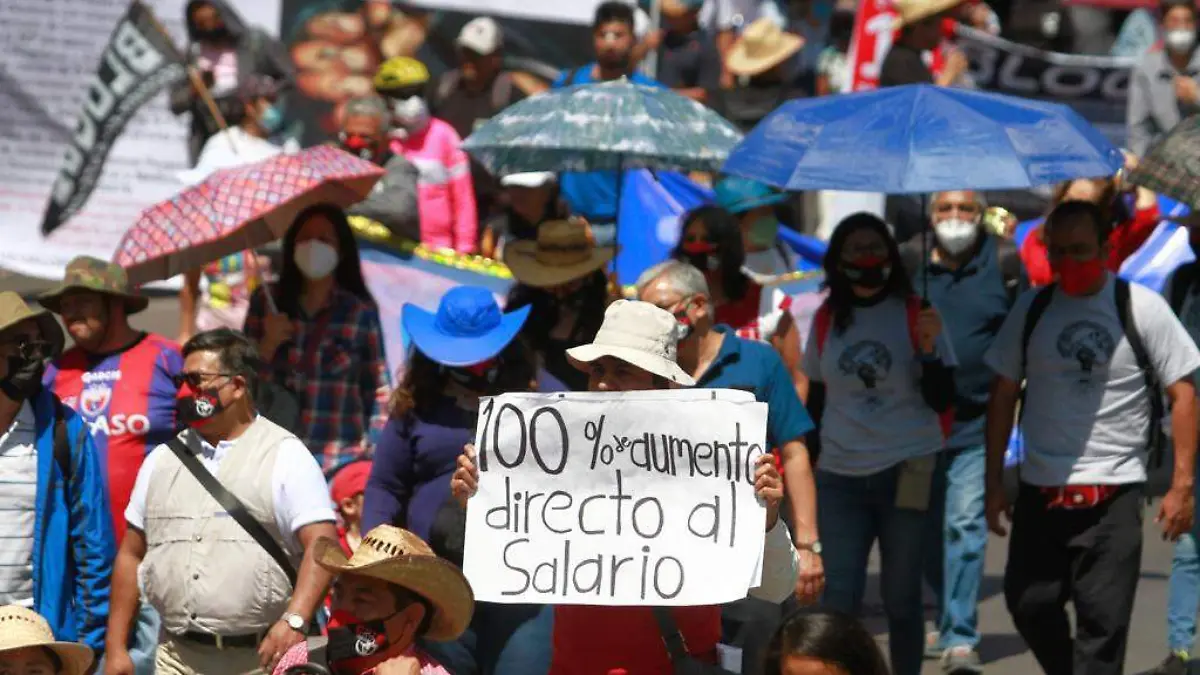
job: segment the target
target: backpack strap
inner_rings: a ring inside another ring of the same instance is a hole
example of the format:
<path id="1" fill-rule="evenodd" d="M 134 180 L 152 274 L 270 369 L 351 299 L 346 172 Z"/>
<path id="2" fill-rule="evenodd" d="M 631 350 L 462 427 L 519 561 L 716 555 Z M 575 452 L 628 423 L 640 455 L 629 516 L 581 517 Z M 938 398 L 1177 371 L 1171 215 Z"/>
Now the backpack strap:
<path id="1" fill-rule="evenodd" d="M 1052 299 L 1056 284 L 1050 284 L 1039 290 L 1032 300 L 1027 312 L 1022 333 L 1021 356 L 1022 374 L 1026 371 L 1028 356 L 1028 349 L 1033 332 Z"/>
<path id="2" fill-rule="evenodd" d="M 816 344 L 818 357 L 821 356 L 832 325 L 832 314 L 827 299 L 819 307 L 814 315 L 813 326 L 815 333 Z"/>
<path id="3" fill-rule="evenodd" d="M 1152 468 L 1156 468 L 1162 463 L 1165 445 L 1161 423 L 1165 413 L 1161 390 L 1162 388 L 1136 323 L 1132 307 L 1130 282 L 1118 277 L 1114 283 L 1118 315 L 1122 330 L 1134 354 L 1137 367 L 1142 371 L 1150 400 L 1150 416 L 1147 437 L 1147 450 L 1150 456 L 1149 463 Z"/>
<path id="4" fill-rule="evenodd" d="M 1173 275 L 1171 285 L 1168 291 L 1168 298 L 1170 306 L 1177 317 L 1180 313 L 1187 296 L 1195 284 L 1200 263 L 1193 261 L 1180 266 Z"/>
<path id="5" fill-rule="evenodd" d="M 54 401 L 55 408 L 53 454 L 54 460 L 63 478 L 64 488 L 68 503 L 70 503 L 69 489 L 73 475 L 72 447 L 68 437 L 67 420 L 68 412 L 56 395 Z M 87 433 L 87 424 L 81 421 L 80 442 L 83 434 Z"/>
<path id="6" fill-rule="evenodd" d="M 1004 286 L 1010 305 L 1015 301 L 1021 290 L 1022 272 L 1022 263 L 1018 249 L 1012 241 L 1002 237 L 991 237 L 996 245 L 997 263 L 1001 273 Z"/>

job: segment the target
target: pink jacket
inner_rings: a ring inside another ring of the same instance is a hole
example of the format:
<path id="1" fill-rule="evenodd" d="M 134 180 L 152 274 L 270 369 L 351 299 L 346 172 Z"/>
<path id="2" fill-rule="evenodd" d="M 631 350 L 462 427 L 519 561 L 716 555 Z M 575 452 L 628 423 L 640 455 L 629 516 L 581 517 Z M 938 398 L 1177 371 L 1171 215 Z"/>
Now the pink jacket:
<path id="1" fill-rule="evenodd" d="M 445 121 L 433 117 L 426 129 L 403 139 L 392 139 L 391 150 L 409 160 L 419 170 L 418 201 L 422 244 L 434 248 L 451 248 L 460 253 L 475 253 L 477 246 L 478 221 L 469 160 L 461 148 L 461 139 L 453 128 Z"/>

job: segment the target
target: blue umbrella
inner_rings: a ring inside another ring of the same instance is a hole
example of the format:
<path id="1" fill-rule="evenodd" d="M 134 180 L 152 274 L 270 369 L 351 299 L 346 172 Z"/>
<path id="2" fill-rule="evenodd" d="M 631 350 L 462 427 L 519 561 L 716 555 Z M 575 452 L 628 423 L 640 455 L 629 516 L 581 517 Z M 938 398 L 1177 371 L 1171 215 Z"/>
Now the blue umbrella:
<path id="1" fill-rule="evenodd" d="M 835 190 L 911 194 L 958 189 L 992 190 L 1023 189 L 1079 178 L 1110 176 L 1123 166 L 1123 155 L 1103 135 L 1067 106 L 997 94 L 924 85 L 909 85 L 851 94 L 790 101 L 769 115 L 733 150 L 722 171 L 751 178 L 788 190 Z"/>

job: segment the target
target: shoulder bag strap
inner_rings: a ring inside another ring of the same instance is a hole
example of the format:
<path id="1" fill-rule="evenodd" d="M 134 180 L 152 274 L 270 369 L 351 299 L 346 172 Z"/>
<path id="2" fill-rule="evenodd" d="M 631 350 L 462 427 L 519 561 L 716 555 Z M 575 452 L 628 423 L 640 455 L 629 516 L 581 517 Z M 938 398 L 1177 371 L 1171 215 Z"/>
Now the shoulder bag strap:
<path id="1" fill-rule="evenodd" d="M 1196 277 L 1198 266 L 1198 262 L 1191 262 L 1183 265 L 1178 268 L 1173 276 L 1171 286 L 1168 292 L 1169 303 L 1176 316 L 1180 315 L 1184 302 L 1192 287 Z"/>
<path id="2" fill-rule="evenodd" d="M 1022 373 L 1026 371 L 1028 349 L 1034 329 L 1047 308 L 1053 296 L 1055 284 L 1051 284 L 1038 291 L 1031 302 L 1027 312 L 1022 332 L 1021 355 Z"/>
<path id="3" fill-rule="evenodd" d="M 1134 354 L 1137 367 L 1142 371 L 1150 401 L 1150 417 L 1147 438 L 1147 450 L 1150 455 L 1150 468 L 1156 468 L 1162 463 L 1164 446 L 1161 424 L 1165 413 L 1162 395 L 1161 386 L 1133 315 L 1130 282 L 1124 279 L 1117 278 L 1114 283 L 1118 316 L 1125 336 Z"/>
<path id="4" fill-rule="evenodd" d="M 689 658 L 685 641 L 682 634 L 669 609 L 662 607 L 653 607 L 652 610 L 672 663 L 677 664 L 684 662 Z"/>
<path id="5" fill-rule="evenodd" d="M 275 561 L 284 572 L 294 589 L 297 579 L 296 570 L 278 542 L 272 538 L 263 525 L 250 515 L 243 503 L 223 486 L 211 472 L 206 469 L 192 451 L 177 436 L 167 440 L 167 445 L 189 472 L 221 506 Z"/>

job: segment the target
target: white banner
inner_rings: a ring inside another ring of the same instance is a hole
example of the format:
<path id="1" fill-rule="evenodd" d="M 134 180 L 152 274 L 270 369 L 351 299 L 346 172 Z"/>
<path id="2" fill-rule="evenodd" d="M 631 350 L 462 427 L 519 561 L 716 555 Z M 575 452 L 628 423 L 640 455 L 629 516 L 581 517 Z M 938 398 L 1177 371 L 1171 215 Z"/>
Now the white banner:
<path id="1" fill-rule="evenodd" d="M 83 210 L 46 238 L 40 232 L 42 217 L 88 87 L 114 26 L 129 7 L 125 0 L 5 0 L 0 3 L 0 53 L 4 54 L 0 75 L 0 221 L 3 234 L 0 268 L 47 279 L 59 279 L 68 260 L 83 253 L 109 260 L 122 234 L 133 224 L 141 210 L 183 188 L 176 175 L 186 167 L 187 116 L 175 117 L 168 110 L 165 92 L 142 108 L 133 118 L 114 145 L 97 188 Z M 186 44 L 183 17 L 185 0 L 146 0 L 182 50 Z M 239 3 L 247 23 L 277 33 L 281 0 L 259 0 L 253 3 Z"/>
<path id="2" fill-rule="evenodd" d="M 480 476 L 479 491 L 468 504 L 464 570 L 479 600 L 489 602 L 618 606 L 686 606 L 720 604 L 741 599 L 760 581 L 766 511 L 753 492 L 755 461 L 766 452 L 767 406 L 746 393 L 729 390 L 678 390 L 651 392 L 543 394 L 508 394 L 484 400 L 475 438 Z"/>

